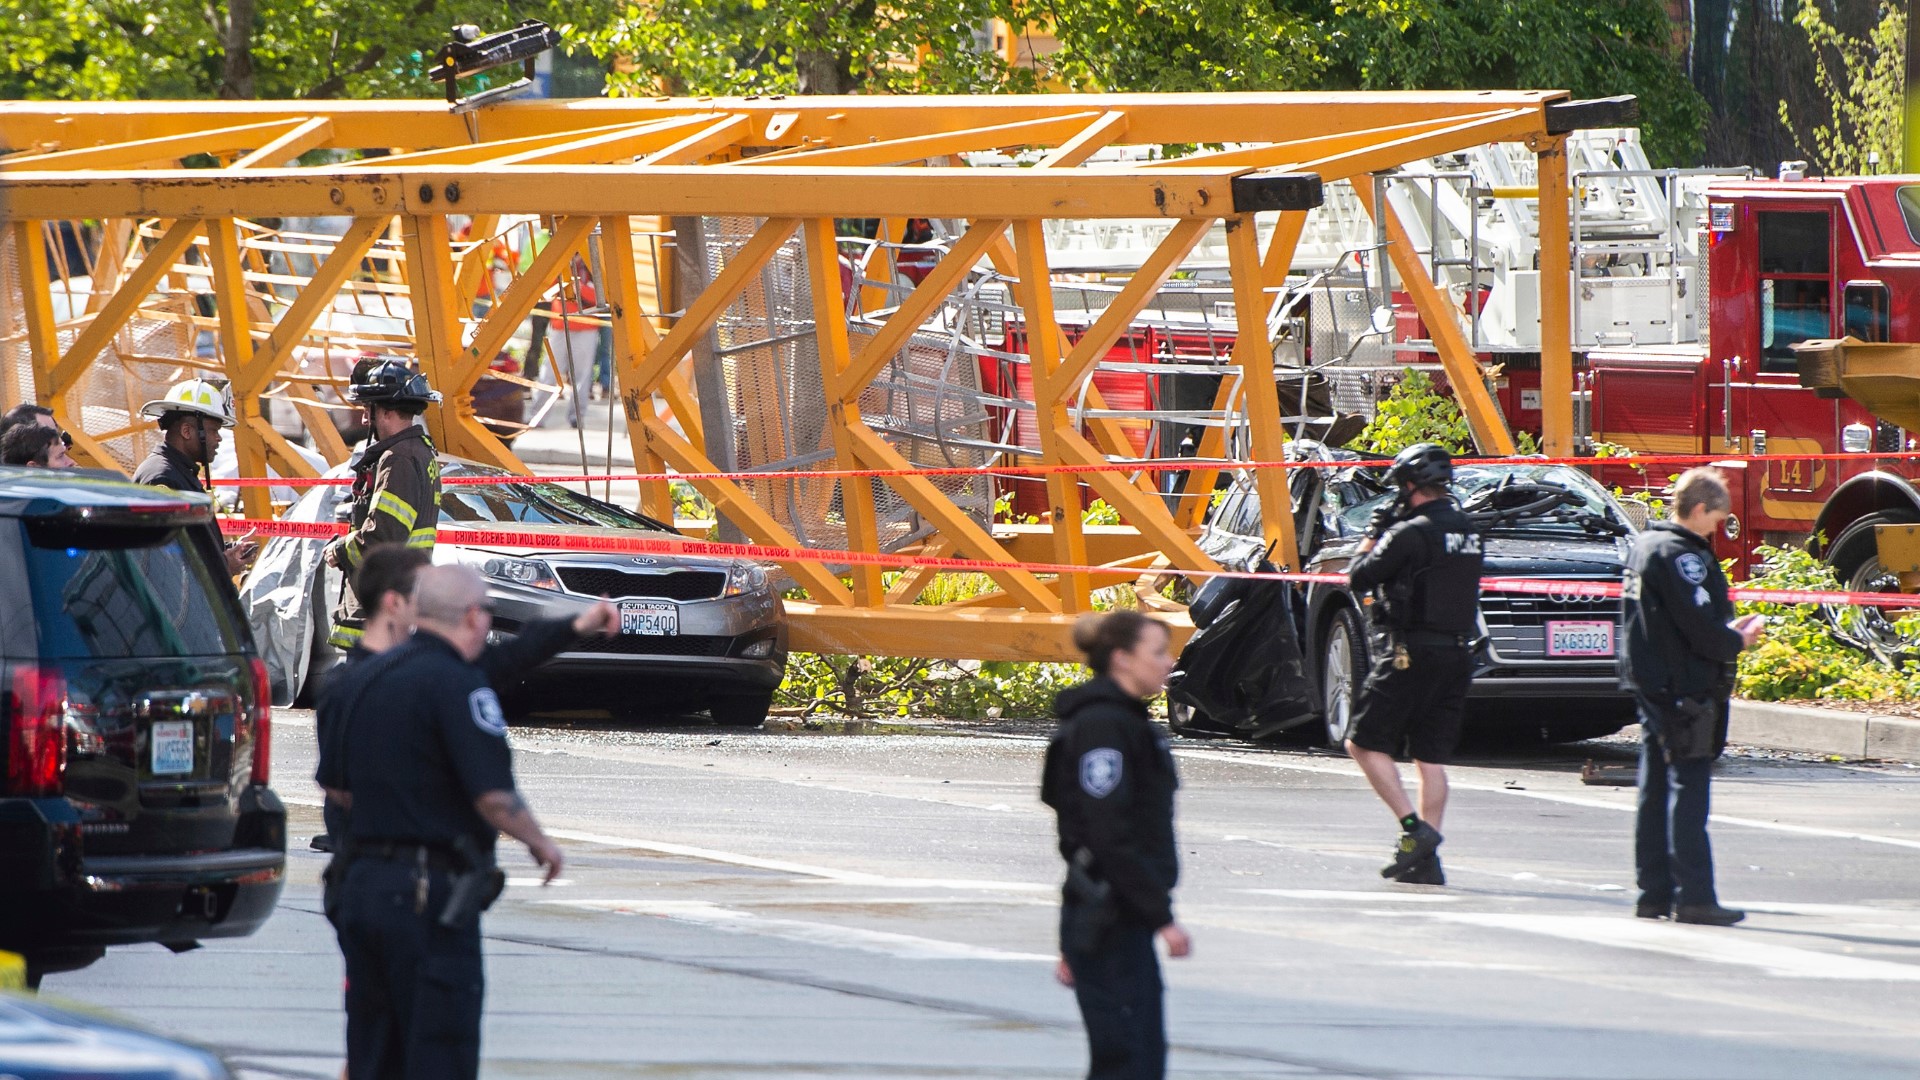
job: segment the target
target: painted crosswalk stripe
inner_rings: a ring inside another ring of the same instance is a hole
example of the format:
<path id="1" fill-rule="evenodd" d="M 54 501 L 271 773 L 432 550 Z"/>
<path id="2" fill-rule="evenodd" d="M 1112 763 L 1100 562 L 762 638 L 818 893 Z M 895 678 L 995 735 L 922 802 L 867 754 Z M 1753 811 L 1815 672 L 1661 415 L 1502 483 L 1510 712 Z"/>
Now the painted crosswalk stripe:
<path id="1" fill-rule="evenodd" d="M 559 900 L 544 902 L 556 906 L 648 916 L 698 924 L 724 932 L 773 937 L 812 944 L 851 949 L 910 960 L 967 960 L 1036 962 L 1052 962 L 1057 958 L 1050 954 L 1017 952 L 911 935 L 786 918 L 768 918 L 702 901 Z"/>
<path id="2" fill-rule="evenodd" d="M 1694 960 L 1756 968 L 1783 978 L 1920 982 L 1920 966 L 1779 945 L 1759 940 L 1753 931 L 1699 928 L 1613 916 L 1572 916 L 1450 912 L 1414 913 L 1400 911 L 1376 913 L 1528 933 L 1599 945 L 1640 950 Z"/>

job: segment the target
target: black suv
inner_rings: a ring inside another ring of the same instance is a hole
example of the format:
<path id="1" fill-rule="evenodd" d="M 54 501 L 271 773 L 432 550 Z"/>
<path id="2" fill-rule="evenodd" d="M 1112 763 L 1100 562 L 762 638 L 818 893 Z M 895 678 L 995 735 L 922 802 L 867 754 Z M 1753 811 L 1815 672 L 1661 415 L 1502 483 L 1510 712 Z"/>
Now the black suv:
<path id="1" fill-rule="evenodd" d="M 27 956 L 30 979 L 91 964 L 111 945 L 156 941 L 182 951 L 202 938 L 248 936 L 270 916 L 282 887 L 286 860 L 285 811 L 268 782 L 270 703 L 266 672 L 234 594 L 207 498 L 129 484 L 107 473 L 0 468 L 0 827 L 0 948 Z"/>

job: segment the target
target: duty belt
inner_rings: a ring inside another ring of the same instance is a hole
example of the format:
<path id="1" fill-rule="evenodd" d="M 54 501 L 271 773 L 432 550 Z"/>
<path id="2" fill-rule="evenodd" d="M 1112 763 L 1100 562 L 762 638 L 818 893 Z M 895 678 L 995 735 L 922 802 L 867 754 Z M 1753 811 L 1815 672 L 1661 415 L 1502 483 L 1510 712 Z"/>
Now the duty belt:
<path id="1" fill-rule="evenodd" d="M 1402 635 L 1406 644 L 1410 646 L 1433 647 L 1450 647 L 1469 648 L 1473 639 L 1467 635 L 1450 633 L 1436 630 L 1417 629 L 1404 631 Z"/>
<path id="2" fill-rule="evenodd" d="M 414 841 L 395 841 L 385 840 L 363 841 L 355 840 L 352 845 L 355 858 L 371 858 L 412 862 L 424 851 L 429 868 L 454 873 L 466 870 L 466 862 L 444 845 Z"/>

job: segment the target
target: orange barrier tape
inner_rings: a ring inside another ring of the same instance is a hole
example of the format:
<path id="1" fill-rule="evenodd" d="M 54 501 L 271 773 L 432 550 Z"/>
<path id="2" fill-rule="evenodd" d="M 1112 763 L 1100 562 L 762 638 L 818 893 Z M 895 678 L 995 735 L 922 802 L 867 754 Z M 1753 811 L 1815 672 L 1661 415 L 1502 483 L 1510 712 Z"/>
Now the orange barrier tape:
<path id="1" fill-rule="evenodd" d="M 504 482 L 531 483 L 642 482 L 708 480 L 776 480 L 999 475 L 1020 478 L 1107 473 L 1265 470 L 1309 468 L 1346 468 L 1368 462 L 1342 461 L 1231 462 L 1211 460 L 1183 459 L 1176 461 L 1110 462 L 1091 464 L 1001 465 L 973 467 L 936 467 L 897 469 L 821 469 L 781 471 L 751 471 L 489 476 L 450 476 L 442 479 L 444 485 L 490 484 Z M 1633 467 L 1640 468 L 1651 465 L 1706 465 L 1718 463 L 1855 460 L 1879 461 L 1920 459 L 1920 450 L 1886 453 L 1844 453 L 1737 455 L 1658 455 L 1627 457 L 1478 457 L 1454 459 L 1456 465 L 1508 464 Z M 213 479 L 215 487 L 308 487 L 352 484 L 352 478 L 275 478 L 237 477 Z"/>
<path id="2" fill-rule="evenodd" d="M 1207 570 L 1145 569 L 1125 567 L 990 561 L 824 549 L 624 536 L 616 529 L 588 535 L 530 534 L 513 530 L 440 528 L 435 540 L 460 545 L 594 553 L 689 555 L 777 562 L 809 562 L 833 565 L 872 565 L 895 569 L 931 568 L 974 573 L 1014 570 L 1040 574 L 1131 574 L 1167 573 L 1190 577 L 1289 581 L 1340 585 L 1347 580 L 1343 574 Z M 1757 602 L 1920 608 L 1920 595 L 1736 588 L 1731 591 L 1734 600 Z M 1482 591 L 1542 595 L 1555 598 L 1618 598 L 1622 592 L 1619 582 L 1513 578 L 1483 578 Z M 221 530 L 229 535 L 253 534 L 264 537 L 330 538 L 347 532 L 344 524 L 221 518 Z"/>

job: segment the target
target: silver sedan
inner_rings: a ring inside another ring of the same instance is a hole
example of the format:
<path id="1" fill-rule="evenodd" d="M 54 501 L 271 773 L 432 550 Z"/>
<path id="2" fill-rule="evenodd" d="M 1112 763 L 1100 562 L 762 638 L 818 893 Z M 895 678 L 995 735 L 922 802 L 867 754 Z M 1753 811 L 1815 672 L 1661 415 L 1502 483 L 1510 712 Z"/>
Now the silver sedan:
<path id="1" fill-rule="evenodd" d="M 465 563 L 488 580 L 498 636 L 509 636 L 531 617 L 571 615 L 604 596 L 620 606 L 621 633 L 588 641 L 546 663 L 521 687 L 508 688 L 509 704 L 530 705 L 536 693 L 542 708 L 605 708 L 620 718 L 644 719 L 678 710 L 706 709 L 721 724 L 749 726 L 761 723 L 783 676 L 788 644 L 785 609 L 764 567 L 752 561 L 673 553 L 684 537 L 664 523 L 555 484 L 529 483 L 499 470 L 442 454 L 442 478 L 488 477 L 498 482 L 443 485 L 440 528 L 477 533 L 473 544 L 442 541 L 434 548 L 435 563 Z M 321 563 L 319 538 L 276 538 L 265 547 L 240 591 L 273 680 L 276 702 L 293 702 L 337 656 L 325 642 L 343 575 Z M 346 486 L 314 487 L 288 511 L 288 520 L 332 522 L 347 503 Z M 663 542 L 667 549 L 636 553 L 567 551 L 573 538 L 605 538 L 612 532 Z M 350 475 L 344 465 L 328 475 Z"/>

